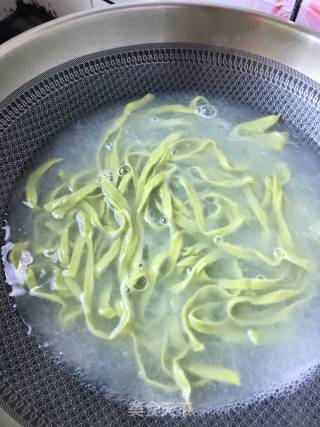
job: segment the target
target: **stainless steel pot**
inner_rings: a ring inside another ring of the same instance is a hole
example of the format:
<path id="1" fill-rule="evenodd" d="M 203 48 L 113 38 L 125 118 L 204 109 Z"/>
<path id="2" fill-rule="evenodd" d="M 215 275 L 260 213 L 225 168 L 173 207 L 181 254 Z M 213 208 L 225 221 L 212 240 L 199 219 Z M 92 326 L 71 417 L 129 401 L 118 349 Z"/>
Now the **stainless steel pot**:
<path id="1" fill-rule="evenodd" d="M 57 65 L 81 56 L 104 50 L 126 46 L 150 43 L 178 42 L 221 46 L 241 50 L 277 61 L 298 71 L 318 82 L 320 81 L 320 40 L 318 36 L 293 24 L 277 20 L 261 15 L 229 8 L 216 7 L 202 2 L 156 2 L 152 2 L 115 7 L 70 15 L 40 26 L 21 35 L 2 45 L 0 49 L 0 65 L 1 73 L 0 100 L 2 100 L 26 82 L 45 71 Z"/>
<path id="2" fill-rule="evenodd" d="M 149 2 L 70 15 L 38 27 L 11 40 L 0 47 L 0 221 L 5 220 L 15 181 L 38 149 L 48 142 L 51 135 L 84 112 L 125 96 L 141 95 L 147 90 L 183 90 L 192 86 L 201 70 L 206 70 L 205 77 L 198 84 L 198 88 L 216 92 L 253 105 L 263 110 L 280 112 L 289 125 L 300 131 L 311 144 L 316 145 L 320 142 L 320 38 L 293 25 L 248 12 L 202 4 L 169 2 Z M 258 400 L 250 406 L 236 406 L 225 411 L 212 410 L 205 414 L 191 414 L 187 417 L 143 418 L 128 418 L 128 405 L 101 394 L 99 390 L 84 387 L 78 380 L 38 345 L 36 338 L 28 336 L 24 325 L 17 312 L 13 310 L 1 265 L 0 288 L 0 348 L 2 357 L 0 367 L 0 404 L 23 423 L 37 426 L 74 425 L 85 426 L 160 425 L 199 426 L 278 425 L 317 426 L 320 421 L 320 372 L 316 368 L 311 378 L 289 393 Z M 170 83 L 165 77 L 170 73 Z"/>

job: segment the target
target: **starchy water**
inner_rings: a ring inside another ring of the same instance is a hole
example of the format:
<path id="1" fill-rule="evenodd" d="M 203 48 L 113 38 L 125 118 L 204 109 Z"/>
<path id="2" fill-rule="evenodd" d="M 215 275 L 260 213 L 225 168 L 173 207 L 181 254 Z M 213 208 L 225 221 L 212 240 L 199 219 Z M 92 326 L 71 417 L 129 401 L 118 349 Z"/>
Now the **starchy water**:
<path id="1" fill-rule="evenodd" d="M 189 131 L 190 138 L 212 139 L 231 161 L 264 185 L 265 178 L 272 175 L 278 164 L 286 164 L 291 176 L 285 187 L 284 214 L 295 245 L 295 253 L 301 258 L 309 260 L 315 267 L 303 280 L 291 273 L 287 277 L 287 289 L 294 283 L 297 288 L 304 286 L 308 300 L 294 311 L 286 321 L 271 324 L 268 332 L 272 338 L 261 345 L 253 345 L 248 326 L 248 339 L 243 342 L 231 342 L 212 335 L 198 334 L 205 346 L 205 351 L 191 352 L 187 359 L 189 364 L 202 364 L 226 367 L 240 373 L 241 386 L 212 381 L 192 389 L 192 404 L 194 409 L 205 410 L 212 407 L 221 407 L 248 400 L 288 385 L 312 368 L 319 359 L 320 349 L 319 296 L 320 264 L 320 189 L 320 160 L 318 154 L 296 135 L 291 134 L 283 150 L 272 150 L 257 138 L 256 142 L 235 136 L 233 128 L 240 123 L 262 117 L 262 113 L 226 100 L 208 96 L 209 104 L 199 106 L 191 130 L 185 122 L 178 123 L 169 114 L 165 127 L 161 116 L 145 115 L 144 109 L 131 114 L 123 130 L 120 154 L 129 151 L 153 151 L 169 133 Z M 82 316 L 62 328 L 58 321 L 58 304 L 25 293 L 16 300 L 17 308 L 30 328 L 29 332 L 35 334 L 46 351 L 57 355 L 66 366 L 80 375 L 82 381 L 96 385 L 119 397 L 154 403 L 164 408 L 171 405 L 184 405 L 180 390 L 169 393 L 146 383 L 142 377 L 133 354 L 131 336 L 124 334 L 113 342 L 99 338 L 90 332 Z M 58 133 L 41 153 L 18 184 L 11 207 L 9 221 L 10 231 L 6 233 L 9 242 L 30 241 L 34 238 L 34 211 L 26 202 L 25 189 L 27 176 L 46 160 L 61 158 L 61 162 L 48 170 L 39 183 L 38 194 L 39 203 L 43 203 L 49 193 L 59 185 L 59 179 L 66 174 L 70 177 L 82 171 L 95 169 L 98 145 L 115 118 L 120 115 L 125 102 L 99 109 Z M 179 316 L 187 299 L 192 296 L 195 288 L 174 296 L 167 290 L 193 272 L 191 266 L 181 271 L 176 271 L 160 280 L 146 308 L 146 325 L 141 328 L 139 334 L 144 341 L 145 369 L 155 380 L 164 381 L 165 377 L 159 361 L 155 361 L 152 351 L 160 348 L 164 332 L 163 325 L 172 318 L 172 332 L 177 318 L 181 330 Z M 244 225 L 224 240 L 242 247 L 253 247 L 261 252 L 272 254 L 279 245 L 279 231 L 271 220 L 268 240 L 263 240 L 259 223 L 246 219 Z M 152 268 L 152 262 L 158 254 L 168 250 L 169 229 L 166 217 L 154 206 L 152 221 L 164 229 L 158 232 L 151 228 L 144 234 L 144 243 L 148 253 L 143 254 L 143 269 Z M 186 178 L 198 189 L 193 166 L 214 171 L 216 166 L 211 157 L 204 153 L 179 161 L 177 174 Z M 240 261 L 244 276 L 265 278 L 276 275 L 276 268 L 253 261 Z M 196 94 L 159 95 L 152 105 L 188 104 Z M 220 260 L 212 272 L 216 280 L 223 280 L 231 275 L 231 265 Z M 232 192 L 232 200 L 247 209 L 249 205 L 240 187 Z M 202 211 L 207 219 L 212 214 L 213 204 L 200 196 Z M 112 153 L 114 141 L 105 141 L 104 154 Z M 38 277 L 40 287 L 49 281 L 46 271 Z M 41 234 L 42 245 L 45 250 L 49 235 Z M 21 293 L 21 284 L 13 287 L 13 296 Z M 180 345 L 178 336 L 172 340 L 182 348 L 186 339 L 185 334 Z M 101 297 L 95 296 L 93 303 L 96 311 Z M 117 282 L 116 272 L 106 280 Z M 122 165 L 122 175 L 128 174 L 127 165 Z M 282 124 L 276 124 L 277 131 L 285 130 Z M 191 142 L 186 142 L 184 150 L 190 149 Z M 104 287 L 101 276 L 96 284 Z M 176 193 L 182 197 L 182 190 L 178 188 Z M 204 194 L 203 184 L 198 194 Z M 179 155 L 179 148 L 172 155 Z M 215 195 L 215 204 L 220 202 Z M 133 196 L 127 193 L 128 200 Z M 51 292 L 55 285 L 51 283 Z"/>

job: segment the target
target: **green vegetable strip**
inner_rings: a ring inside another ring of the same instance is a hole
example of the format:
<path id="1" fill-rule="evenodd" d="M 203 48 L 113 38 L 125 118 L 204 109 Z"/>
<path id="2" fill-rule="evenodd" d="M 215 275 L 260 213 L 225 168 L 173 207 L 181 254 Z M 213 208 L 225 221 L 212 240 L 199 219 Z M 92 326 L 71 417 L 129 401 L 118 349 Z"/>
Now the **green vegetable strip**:
<path id="1" fill-rule="evenodd" d="M 214 312 L 222 306 L 222 303 L 207 303 L 195 307 L 191 309 L 188 315 L 188 320 L 191 328 L 195 331 L 203 334 L 210 335 L 214 335 L 222 332 L 224 336 L 224 340 L 228 334 L 228 327 L 229 323 L 227 317 L 222 320 L 209 320 L 208 318 L 210 311 Z M 205 320 L 202 318 L 204 316 Z"/>
<path id="2" fill-rule="evenodd" d="M 80 296 L 82 293 L 82 289 L 75 279 L 68 277 L 64 277 L 64 282 L 67 288 L 74 297 L 75 298 L 78 300 L 80 300 Z"/>
<path id="3" fill-rule="evenodd" d="M 102 138 L 97 154 L 97 167 L 99 171 L 103 171 L 103 167 L 101 164 L 101 154 L 106 144 L 112 143 L 112 149 L 118 150 L 117 146 L 114 143 L 114 139 L 122 128 L 128 118 L 130 114 L 140 109 L 146 105 L 154 99 L 154 97 L 152 94 L 148 94 L 140 100 L 133 102 L 129 103 L 124 109 L 122 115 L 115 120 L 106 133 Z"/>
<path id="4" fill-rule="evenodd" d="M 74 249 L 71 256 L 70 262 L 66 270 L 63 271 L 64 276 L 72 277 L 76 276 L 78 271 L 81 259 L 82 253 L 86 244 L 86 238 L 82 236 L 79 236 L 76 241 L 75 244 Z"/>
<path id="5" fill-rule="evenodd" d="M 221 254 L 220 251 L 213 251 L 206 255 L 197 262 L 192 269 L 189 275 L 185 279 L 171 287 L 170 290 L 173 294 L 178 294 L 185 290 L 192 282 L 196 278 L 198 282 L 201 281 L 200 275 L 203 270 L 211 264 L 212 264 L 221 258 Z"/>
<path id="6" fill-rule="evenodd" d="M 191 409 L 191 386 L 189 380 L 188 380 L 184 371 L 179 364 L 177 360 L 174 360 L 173 365 L 172 371 L 173 373 L 173 377 L 177 385 L 182 392 L 182 395 L 187 405 L 187 409 Z"/>
<path id="7" fill-rule="evenodd" d="M 28 242 L 17 242 L 19 243 L 15 243 L 11 250 L 9 254 L 9 260 L 12 265 L 17 269 L 21 258 L 22 251 L 27 248 L 28 248 L 29 244 Z"/>
<path id="8" fill-rule="evenodd" d="M 194 110 L 181 104 L 171 104 L 173 105 L 168 105 L 151 108 L 147 110 L 147 114 L 150 116 L 157 116 L 165 114 L 172 113 L 194 114 Z"/>
<path id="9" fill-rule="evenodd" d="M 301 290 L 281 290 L 257 297 L 237 297 L 228 302 L 227 307 L 227 312 L 230 319 L 241 325 L 255 326 L 260 325 L 267 325 L 278 322 L 286 319 L 289 306 L 281 309 L 276 310 L 268 306 L 286 301 L 301 294 Z M 236 309 L 234 308 L 242 304 L 247 304 L 252 307 L 257 306 L 267 306 L 266 310 L 259 310 L 255 315 L 249 311 L 250 315 L 246 318 L 235 314 Z"/>
<path id="10" fill-rule="evenodd" d="M 215 187 L 230 188 L 235 188 L 239 187 L 246 186 L 250 184 L 256 185 L 258 183 L 257 180 L 250 176 L 246 176 L 234 179 L 219 179 L 209 178 L 209 176 L 199 167 L 193 167 L 189 170 L 194 174 L 192 175 L 199 175 L 200 178 L 204 181 L 210 185 L 210 187 L 217 188 Z"/>
<path id="11" fill-rule="evenodd" d="M 267 130 L 269 129 L 277 123 L 280 117 L 279 115 L 271 115 L 262 118 L 251 121 L 245 122 L 240 124 L 235 127 L 235 131 L 241 134 L 247 135 L 248 134 L 250 135 L 259 133 L 263 133 Z"/>
<path id="12" fill-rule="evenodd" d="M 168 259 L 168 263 L 167 261 L 165 276 L 168 276 L 172 274 L 176 268 L 177 262 L 181 254 L 182 247 L 183 243 L 182 233 L 180 232 L 176 232 L 178 233 L 173 234 L 169 250 Z"/>
<path id="13" fill-rule="evenodd" d="M 88 202 L 84 201 L 82 201 L 80 205 L 86 213 L 90 219 L 91 225 L 104 233 L 109 234 L 115 235 L 120 234 L 124 231 L 126 225 L 125 221 L 117 230 L 113 227 L 107 226 L 102 224 L 100 220 L 97 212 Z"/>
<path id="14" fill-rule="evenodd" d="M 140 203 L 138 205 L 138 211 L 137 209 L 138 214 L 142 212 L 153 190 L 154 190 L 162 184 L 165 180 L 169 178 L 172 173 L 175 172 L 176 168 L 172 167 L 171 169 L 166 171 L 160 172 L 156 175 L 151 178 L 144 187 L 143 191 L 141 191 L 142 194 Z M 139 189 L 143 187 L 144 183 L 139 183 L 138 190 L 138 195 L 139 193 Z"/>
<path id="15" fill-rule="evenodd" d="M 63 182 L 63 183 L 54 189 L 49 193 L 48 198 L 50 200 L 57 198 L 60 194 L 66 191 L 67 191 L 68 187 L 68 182 Z"/>
<path id="16" fill-rule="evenodd" d="M 219 287 L 226 289 L 231 289 L 250 290 L 248 289 L 257 290 L 266 290 L 275 287 L 281 278 L 270 279 L 262 278 L 263 279 L 245 278 L 238 279 L 218 279 L 216 282 Z"/>
<path id="17" fill-rule="evenodd" d="M 139 234 L 139 227 L 137 221 L 132 218 L 129 213 L 127 216 L 128 228 L 123 241 L 122 244 L 119 256 L 119 261 L 118 278 L 121 283 L 128 275 L 130 271 L 130 264 L 134 257 L 136 256 L 139 243 L 139 239 L 142 237 Z"/>
<path id="18" fill-rule="evenodd" d="M 69 227 L 66 227 L 63 231 L 61 235 L 59 253 L 60 261 L 62 265 L 66 266 L 69 262 Z"/>
<path id="19" fill-rule="evenodd" d="M 245 248 L 222 241 L 217 243 L 219 248 L 223 251 L 237 258 L 244 260 L 261 260 L 266 264 L 272 266 L 276 266 L 281 265 L 282 259 L 274 258 L 270 256 L 264 254 L 257 250 L 250 248 Z"/>
<path id="20" fill-rule="evenodd" d="M 99 315 L 105 317 L 110 320 L 110 319 L 114 318 L 117 314 L 116 310 L 111 306 L 111 299 L 113 288 L 111 283 L 108 283 L 105 289 L 100 298 L 98 310 Z"/>
<path id="21" fill-rule="evenodd" d="M 137 203 L 143 198 L 142 193 L 143 188 L 146 183 L 148 178 L 152 175 L 156 166 L 158 167 L 164 164 L 168 159 L 170 154 L 169 151 L 171 146 L 182 137 L 182 133 L 173 133 L 167 138 L 162 141 L 158 148 L 156 148 L 149 158 L 145 166 L 142 171 L 141 175 L 139 179 L 137 193 Z"/>
<path id="22" fill-rule="evenodd" d="M 200 105 L 204 105 L 209 104 L 209 102 L 207 98 L 203 96 L 195 96 L 191 101 L 189 105 L 189 107 L 193 109 Z"/>
<path id="23" fill-rule="evenodd" d="M 114 242 L 110 248 L 97 263 L 95 267 L 95 270 L 96 274 L 100 274 L 104 272 L 108 267 L 109 265 L 119 254 L 121 246 L 121 240 L 119 239 L 114 241 Z"/>
<path id="24" fill-rule="evenodd" d="M 200 201 L 196 194 L 196 193 L 191 185 L 187 180 L 182 178 L 181 181 L 184 188 L 185 189 L 193 209 L 197 224 L 201 232 L 209 237 L 224 236 L 235 231 L 239 227 L 240 227 L 246 218 L 243 216 L 239 216 L 232 222 L 226 226 L 217 228 L 213 230 L 207 231 L 205 229 L 205 222 Z"/>
<path id="25" fill-rule="evenodd" d="M 220 382 L 236 385 L 240 386 L 240 378 L 238 373 L 232 370 L 224 368 L 214 368 L 198 364 L 191 366 L 187 367 L 187 370 L 193 374 L 201 377 Z"/>
<path id="26" fill-rule="evenodd" d="M 264 143 L 273 149 L 279 151 L 283 150 L 284 146 L 287 141 L 289 135 L 285 132 L 271 132 L 263 135 L 262 140 L 263 144 Z"/>
<path id="27" fill-rule="evenodd" d="M 68 211 L 96 189 L 97 189 L 98 185 L 94 183 L 91 183 L 79 190 L 69 195 L 65 195 L 58 198 L 49 202 L 44 205 L 44 209 L 48 212 L 52 213 L 54 217 L 59 219 L 64 217 L 64 216 Z"/>
<path id="28" fill-rule="evenodd" d="M 192 158 L 196 154 L 203 152 L 201 151 L 207 150 L 211 153 L 218 162 L 221 167 L 225 170 L 230 171 L 228 172 L 241 170 L 240 166 L 235 166 L 231 160 L 227 158 L 227 157 L 223 152 L 218 146 L 214 140 L 207 140 L 203 142 L 198 139 L 191 140 L 198 145 L 200 144 L 200 146 L 189 152 L 185 154 L 179 155 L 173 155 L 171 160 L 179 161 L 188 159 Z M 187 140 L 181 140 L 180 143 L 189 141 Z"/>
<path id="29" fill-rule="evenodd" d="M 246 187 L 244 191 L 247 200 L 249 205 L 263 228 L 269 234 L 270 229 L 269 228 L 267 217 L 266 213 L 260 205 L 252 190 L 248 187 Z"/>
<path id="30" fill-rule="evenodd" d="M 266 117 L 251 121 L 243 123 L 235 127 L 235 133 L 249 137 L 248 136 L 274 150 L 280 151 L 283 149 L 286 142 L 288 138 L 288 134 L 285 132 L 273 132 L 265 133 L 270 128 L 279 120 L 280 116 L 278 115 L 272 115 Z"/>
<path id="31" fill-rule="evenodd" d="M 163 184 L 160 188 L 160 196 L 162 203 L 163 212 L 167 221 L 168 221 L 172 230 L 173 233 L 175 229 L 174 224 L 174 218 L 173 211 L 172 200 L 169 188 L 166 184 Z"/>
<path id="32" fill-rule="evenodd" d="M 38 201 L 37 190 L 38 184 L 43 175 L 54 165 L 60 162 L 61 162 L 62 159 L 53 159 L 55 160 L 50 160 L 46 162 L 42 165 L 36 169 L 36 171 L 31 174 L 27 181 L 26 190 L 26 200 L 30 205 L 30 207 L 37 207 Z"/>
<path id="33" fill-rule="evenodd" d="M 293 241 L 292 237 L 285 220 L 282 211 L 282 190 L 281 185 L 277 177 L 274 175 L 273 179 L 272 194 L 272 202 L 274 213 L 280 232 L 280 236 L 282 243 L 287 249 L 291 249 L 293 246 Z"/>
<path id="34" fill-rule="evenodd" d="M 95 172 L 92 170 L 89 171 L 87 171 L 81 172 L 71 177 L 68 183 L 68 188 L 70 192 L 74 192 L 82 188 L 81 181 L 88 182 L 94 176 Z M 50 194 L 49 199 L 54 199 L 57 197 Z"/>
<path id="35" fill-rule="evenodd" d="M 173 392 L 177 390 L 176 386 L 172 384 L 166 384 L 150 379 L 145 370 L 144 364 L 141 357 L 138 345 L 137 339 L 134 334 L 130 333 L 131 336 L 133 344 L 134 353 L 139 372 L 140 377 L 142 377 L 146 383 L 163 390 L 167 392 Z"/>

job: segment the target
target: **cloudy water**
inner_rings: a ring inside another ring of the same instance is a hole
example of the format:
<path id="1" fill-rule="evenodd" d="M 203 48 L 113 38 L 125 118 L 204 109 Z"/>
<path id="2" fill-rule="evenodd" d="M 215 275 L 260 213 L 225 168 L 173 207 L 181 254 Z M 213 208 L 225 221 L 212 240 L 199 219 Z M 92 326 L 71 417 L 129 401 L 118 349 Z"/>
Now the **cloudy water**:
<path id="1" fill-rule="evenodd" d="M 210 103 L 196 102 L 193 115 L 174 110 L 163 113 L 158 107 L 174 104 L 189 105 L 195 94 L 160 96 L 144 107 L 130 113 L 121 125 L 121 131 L 106 138 L 107 131 L 126 105 L 122 103 L 101 108 L 56 135 L 18 184 L 10 210 L 8 242 L 29 242 L 19 255 L 27 258 L 27 270 L 34 267 L 34 291 L 25 291 L 27 274 L 20 262 L 20 282 L 11 278 L 16 299 L 17 308 L 43 347 L 53 354 L 58 354 L 65 365 L 79 373 L 83 381 L 101 387 L 119 397 L 156 403 L 161 406 L 174 405 L 202 410 L 248 400 L 288 385 L 305 373 L 319 360 L 320 348 L 319 298 L 320 260 L 320 160 L 317 154 L 296 137 L 290 136 L 282 150 L 272 148 L 262 132 L 251 136 L 236 131 L 237 124 L 262 117 L 261 113 L 220 98 L 208 98 Z M 119 187 L 134 167 L 139 178 L 151 154 L 167 136 L 175 132 L 185 142 L 171 146 L 166 163 L 163 156 L 141 187 L 142 193 L 158 169 L 168 174 L 164 183 L 153 188 L 144 206 L 132 181 L 123 191 L 126 202 L 109 200 L 110 188 L 101 195 L 95 187 L 73 215 L 71 209 L 60 219 L 61 211 L 44 209 L 49 197 L 61 185 L 54 198 L 79 191 L 87 185 L 105 181 Z M 89 213 L 88 203 L 99 213 L 101 222 L 116 228 L 124 224 L 123 210 L 117 207 L 121 203 L 129 203 L 133 218 L 132 233 L 138 236 L 136 240 L 124 234 L 110 236 L 101 232 Z M 27 177 L 39 166 L 50 159 L 63 159 L 46 170 L 37 183 L 37 207 L 26 201 Z M 85 241 L 76 273 L 72 274 L 71 260 L 61 261 L 62 231 L 68 226 L 68 253 L 73 255 L 77 246 Z M 199 370 L 199 366 L 226 368 L 238 375 L 229 381 L 209 380 Z M 196 210 L 185 186 L 186 181 L 193 186 L 202 210 L 205 230 L 200 231 Z M 114 259 L 104 268 L 97 264 L 118 238 L 119 248 Z M 87 226 L 93 243 L 94 290 L 89 290 L 90 264 L 90 243 L 85 239 Z M 180 367 L 191 386 L 191 396 L 174 373 L 175 362 Z M 116 143 L 120 160 L 117 178 L 108 159 L 115 151 Z M 129 286 L 132 277 L 138 277 L 132 293 L 124 297 L 121 290 L 124 282 Z M 171 218 L 165 203 L 166 188 L 170 190 L 173 213 Z M 169 264 L 180 239 L 182 247 L 174 265 Z M 62 314 L 61 304 L 45 296 L 59 295 L 66 306 Z M 214 254 L 218 256 L 202 268 L 199 264 L 205 257 Z M 265 132 L 284 132 L 282 125 L 277 123 Z M 232 253 L 233 248 L 252 248 L 251 252 Z M 61 291 L 58 279 L 74 288 Z M 114 332 L 122 321 L 128 322 L 121 333 Z M 127 297 L 130 305 L 130 320 L 125 315 Z M 159 254 L 170 254 L 160 267 Z M 222 231 L 216 235 L 205 234 L 215 227 Z M 208 140 L 210 149 L 196 150 Z M 277 291 L 284 293 L 268 298 L 261 297 Z M 231 232 L 224 229 L 230 223 L 237 224 Z M 192 344 L 188 330 L 201 345 Z M 194 299 L 189 310 L 186 305 L 194 295 Z M 264 286 L 262 291 L 256 283 L 259 279 Z M 255 251 L 268 257 L 265 261 Z M 139 360 L 134 353 L 134 339 Z M 243 278 L 253 279 L 244 285 Z M 288 290 L 293 296 L 283 296 Z M 89 215 L 89 226 L 84 220 Z M 108 296 L 108 286 L 113 288 Z"/>

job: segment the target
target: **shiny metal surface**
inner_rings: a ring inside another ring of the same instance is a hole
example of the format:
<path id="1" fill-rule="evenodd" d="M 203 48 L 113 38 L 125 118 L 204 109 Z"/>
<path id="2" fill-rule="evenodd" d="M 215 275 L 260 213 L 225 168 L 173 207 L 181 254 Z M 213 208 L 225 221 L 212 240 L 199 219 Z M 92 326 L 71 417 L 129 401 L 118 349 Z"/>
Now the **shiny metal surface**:
<path id="1" fill-rule="evenodd" d="M 114 7 L 69 15 L 33 29 L 3 44 L 0 48 L 0 102 L 16 89 L 29 80 L 50 68 L 72 59 L 94 52 L 117 47 L 146 43 L 165 42 L 181 42 L 211 44 L 239 49 L 278 61 L 299 71 L 320 83 L 320 38 L 310 32 L 301 29 L 292 24 L 272 19 L 268 17 L 238 10 L 197 3 L 159 2 L 149 2 Z"/>
<path id="2" fill-rule="evenodd" d="M 3 410 L 0 407 L 0 427 L 20 427 L 20 425 Z"/>

